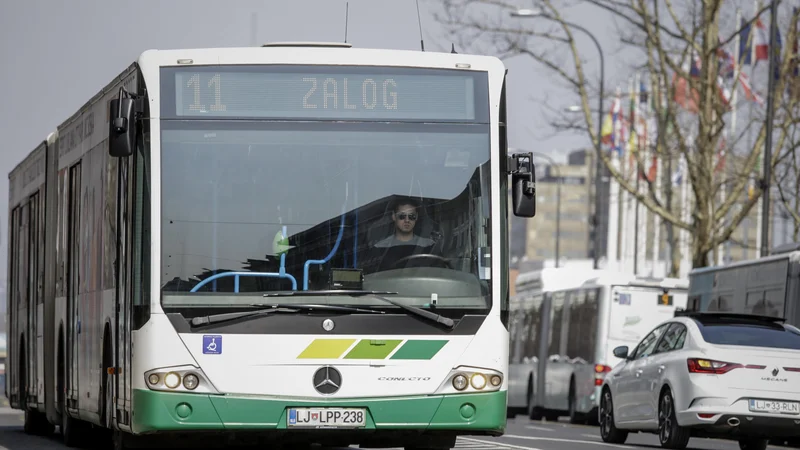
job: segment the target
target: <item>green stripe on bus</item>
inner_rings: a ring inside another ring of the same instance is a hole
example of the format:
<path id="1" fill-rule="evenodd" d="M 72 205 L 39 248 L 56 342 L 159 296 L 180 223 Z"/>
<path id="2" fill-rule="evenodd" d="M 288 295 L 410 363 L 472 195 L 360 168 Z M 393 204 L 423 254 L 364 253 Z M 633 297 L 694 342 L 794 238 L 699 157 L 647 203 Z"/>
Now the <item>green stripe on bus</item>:
<path id="1" fill-rule="evenodd" d="M 344 356 L 344 359 L 385 359 L 403 340 L 386 340 L 362 339 L 356 346 L 352 348 L 348 354 Z"/>
<path id="2" fill-rule="evenodd" d="M 367 339 L 361 339 L 345 356 L 345 352 L 356 340 L 354 339 L 314 339 L 297 358 L 302 359 L 337 359 L 341 358 L 348 359 L 385 359 L 391 355 L 389 359 L 400 360 L 430 360 L 447 344 L 448 340 L 408 340 L 402 345 L 403 340 Z M 397 350 L 392 356 L 392 351 Z"/>
<path id="3" fill-rule="evenodd" d="M 338 359 L 355 341 L 355 339 L 314 339 L 297 358 L 300 359 Z"/>
<path id="4" fill-rule="evenodd" d="M 444 346 L 449 341 L 445 340 L 409 340 L 389 359 L 408 360 L 428 360 L 433 358 Z"/>

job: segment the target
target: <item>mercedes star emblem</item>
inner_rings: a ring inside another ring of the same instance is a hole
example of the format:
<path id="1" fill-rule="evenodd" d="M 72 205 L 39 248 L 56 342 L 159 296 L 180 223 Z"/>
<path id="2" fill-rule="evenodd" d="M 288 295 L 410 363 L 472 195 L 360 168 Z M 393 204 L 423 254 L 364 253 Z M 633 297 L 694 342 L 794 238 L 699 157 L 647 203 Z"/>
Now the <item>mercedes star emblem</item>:
<path id="1" fill-rule="evenodd" d="M 324 395 L 329 395 L 335 393 L 340 389 L 342 381 L 342 376 L 338 370 L 330 366 L 326 366 L 319 369 L 314 373 L 313 380 L 313 386 L 318 392 Z"/>
<path id="2" fill-rule="evenodd" d="M 334 322 L 330 319 L 325 319 L 322 324 L 323 329 L 326 331 L 331 331 L 334 327 L 335 326 Z"/>

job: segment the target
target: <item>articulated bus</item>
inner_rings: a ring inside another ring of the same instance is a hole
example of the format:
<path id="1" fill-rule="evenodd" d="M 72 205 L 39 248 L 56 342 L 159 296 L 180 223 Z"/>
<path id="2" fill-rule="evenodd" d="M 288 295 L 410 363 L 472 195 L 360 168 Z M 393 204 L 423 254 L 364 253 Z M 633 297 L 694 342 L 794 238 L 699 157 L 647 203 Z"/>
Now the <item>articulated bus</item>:
<path id="1" fill-rule="evenodd" d="M 768 256 L 732 263 L 726 265 L 693 269 L 689 274 L 690 284 L 688 309 L 692 310 L 764 315 L 783 318 L 791 325 L 800 326 L 800 243 L 792 243 L 773 249 Z"/>
<path id="2" fill-rule="evenodd" d="M 622 361 L 613 355 L 613 349 L 620 345 L 634 346 L 659 323 L 673 317 L 676 308 L 686 308 L 688 282 L 682 279 L 670 278 L 645 278 L 626 273 L 602 270 L 582 270 L 566 267 L 544 269 L 521 274 L 517 279 L 517 293 L 511 301 L 508 406 L 509 417 L 522 412 L 534 420 L 556 421 L 561 415 L 567 415 L 572 423 L 597 424 L 600 390 L 605 374 Z"/>
<path id="3" fill-rule="evenodd" d="M 10 173 L 9 336 L 6 390 L 12 407 L 25 410 L 25 429 L 31 433 L 53 433 L 56 424 L 69 447 L 100 435 L 121 449 L 139 441 L 217 437 L 270 442 L 452 448 L 458 435 L 502 435 L 506 424 L 508 341 L 508 212 L 528 218 L 535 215 L 535 181 L 531 154 L 507 154 L 505 68 L 499 58 L 462 54 L 351 48 L 349 44 L 281 43 L 249 48 L 148 50 L 63 123 Z"/>

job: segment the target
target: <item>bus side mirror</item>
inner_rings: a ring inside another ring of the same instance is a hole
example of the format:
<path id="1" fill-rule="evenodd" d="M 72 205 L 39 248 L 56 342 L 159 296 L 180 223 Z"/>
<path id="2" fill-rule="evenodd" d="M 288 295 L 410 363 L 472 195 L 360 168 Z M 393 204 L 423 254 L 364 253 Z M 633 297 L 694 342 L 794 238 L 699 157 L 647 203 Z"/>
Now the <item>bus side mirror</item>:
<path id="1" fill-rule="evenodd" d="M 123 97 L 123 91 L 121 88 L 119 98 L 115 99 L 110 102 L 110 106 L 111 116 L 109 122 L 109 154 L 113 157 L 126 157 L 132 155 L 135 142 L 135 99 L 128 97 Z"/>
<path id="2" fill-rule="evenodd" d="M 534 217 L 536 210 L 535 183 L 535 167 L 532 161 L 533 157 L 532 153 L 515 153 L 511 155 L 508 160 L 508 171 L 512 177 L 512 196 L 513 210 L 515 215 L 521 217 Z"/>

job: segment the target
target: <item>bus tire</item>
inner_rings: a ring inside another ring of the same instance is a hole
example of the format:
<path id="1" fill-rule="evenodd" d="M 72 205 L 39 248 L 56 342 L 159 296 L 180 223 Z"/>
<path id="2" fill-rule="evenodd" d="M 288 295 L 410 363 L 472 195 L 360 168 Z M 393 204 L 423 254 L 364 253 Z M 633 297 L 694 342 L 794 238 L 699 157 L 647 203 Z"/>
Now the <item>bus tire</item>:
<path id="1" fill-rule="evenodd" d="M 542 416 L 541 409 L 535 406 L 535 395 L 532 386 L 529 386 L 528 393 L 528 399 L 527 412 L 530 420 L 537 421 L 541 421 Z"/>
<path id="2" fill-rule="evenodd" d="M 568 402 L 569 420 L 571 424 L 583 424 L 587 421 L 583 414 L 577 412 L 577 403 L 575 391 L 575 387 L 574 378 L 573 378 L 570 383 Z"/>

